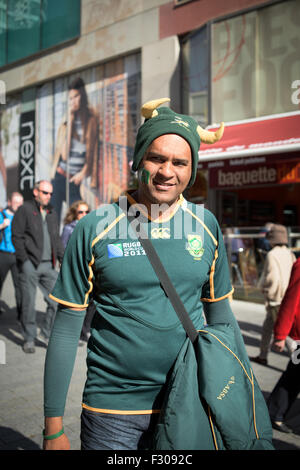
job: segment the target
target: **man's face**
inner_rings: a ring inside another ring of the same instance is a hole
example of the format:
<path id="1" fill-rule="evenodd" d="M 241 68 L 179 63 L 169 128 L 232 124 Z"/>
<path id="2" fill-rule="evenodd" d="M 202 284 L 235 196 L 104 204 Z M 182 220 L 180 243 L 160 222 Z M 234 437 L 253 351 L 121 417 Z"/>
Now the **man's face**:
<path id="1" fill-rule="evenodd" d="M 148 183 L 140 182 L 139 189 L 142 199 L 146 200 L 151 203 L 160 204 L 165 203 L 169 205 L 177 201 L 179 196 L 187 186 L 191 178 L 192 164 L 191 148 L 186 140 L 175 134 L 166 134 L 155 139 L 148 148 L 144 157 L 141 163 L 141 167 L 148 172 L 149 178 Z"/>
<path id="2" fill-rule="evenodd" d="M 34 196 L 36 200 L 42 207 L 46 207 L 49 203 L 52 195 L 53 188 L 51 183 L 44 181 L 42 181 L 39 186 L 39 189 L 34 189 L 33 192 Z"/>
<path id="3" fill-rule="evenodd" d="M 20 195 L 14 195 L 11 200 L 10 202 L 10 206 L 15 213 L 19 207 L 23 204 L 23 197 Z"/>

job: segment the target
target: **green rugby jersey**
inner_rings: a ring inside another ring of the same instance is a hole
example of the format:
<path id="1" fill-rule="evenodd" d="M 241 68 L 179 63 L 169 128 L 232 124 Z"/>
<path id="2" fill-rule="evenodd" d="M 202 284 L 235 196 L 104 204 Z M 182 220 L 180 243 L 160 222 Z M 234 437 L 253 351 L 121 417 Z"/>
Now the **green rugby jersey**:
<path id="1" fill-rule="evenodd" d="M 159 410 L 166 377 L 171 368 L 184 341 L 186 334 L 141 245 L 129 224 L 123 204 L 118 203 L 102 206 L 79 221 L 68 243 L 59 275 L 51 297 L 61 304 L 71 307 L 86 307 L 92 297 L 97 308 L 92 324 L 87 357 L 88 373 L 83 395 L 83 406 L 92 410 L 111 413 L 151 413 Z M 188 203 L 182 196 L 169 220 L 157 223 L 139 213 L 137 219 L 146 231 L 163 263 L 196 328 L 202 328 L 204 321 L 201 302 L 215 302 L 229 296 L 232 291 L 229 274 L 227 257 L 220 228 L 213 214 L 200 206 Z"/>

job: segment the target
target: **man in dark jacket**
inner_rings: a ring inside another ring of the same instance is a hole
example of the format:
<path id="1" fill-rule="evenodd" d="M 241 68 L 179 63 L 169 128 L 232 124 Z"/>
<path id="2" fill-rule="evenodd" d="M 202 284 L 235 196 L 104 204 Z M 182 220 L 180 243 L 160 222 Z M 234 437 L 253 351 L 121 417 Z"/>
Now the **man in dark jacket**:
<path id="1" fill-rule="evenodd" d="M 20 281 L 22 296 L 22 311 L 21 320 L 25 341 L 23 347 L 25 353 L 35 353 L 35 341 L 37 334 L 35 303 L 37 285 L 42 289 L 47 307 L 39 338 L 47 344 L 56 311 L 56 304 L 47 296 L 52 289 L 57 277 L 55 267 L 57 260 L 61 263 L 64 249 L 59 236 L 59 227 L 56 213 L 49 205 L 53 189 L 50 182 L 44 180 L 36 183 L 33 192 L 33 199 L 24 203 L 15 214 L 12 225 L 12 239 L 16 252 L 17 263 L 20 271 Z"/>

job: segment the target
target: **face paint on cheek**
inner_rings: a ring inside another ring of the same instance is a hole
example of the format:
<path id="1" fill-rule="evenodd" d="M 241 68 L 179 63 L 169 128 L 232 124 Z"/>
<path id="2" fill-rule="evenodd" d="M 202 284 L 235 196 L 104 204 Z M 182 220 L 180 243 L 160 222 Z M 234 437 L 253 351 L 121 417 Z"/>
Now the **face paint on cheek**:
<path id="1" fill-rule="evenodd" d="M 142 167 L 139 171 L 138 169 L 138 178 L 139 182 L 146 184 L 149 184 L 150 178 L 150 172 L 147 170 L 143 168 Z"/>

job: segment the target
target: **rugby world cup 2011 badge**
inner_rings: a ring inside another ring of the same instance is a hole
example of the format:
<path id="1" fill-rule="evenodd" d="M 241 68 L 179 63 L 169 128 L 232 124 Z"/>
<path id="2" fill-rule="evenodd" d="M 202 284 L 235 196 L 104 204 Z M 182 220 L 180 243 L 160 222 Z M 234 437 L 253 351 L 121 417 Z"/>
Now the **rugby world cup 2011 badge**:
<path id="1" fill-rule="evenodd" d="M 202 239 L 200 235 L 192 234 L 188 234 L 187 237 L 188 240 L 186 244 L 186 248 L 190 254 L 192 256 L 197 260 L 201 260 L 202 257 L 204 252 L 203 243 Z"/>
<path id="2" fill-rule="evenodd" d="M 124 257 L 122 256 L 124 255 L 123 250 L 122 243 L 117 243 L 113 244 L 109 244 L 107 247 L 108 253 L 108 258 Z"/>

